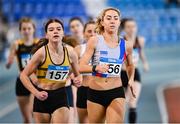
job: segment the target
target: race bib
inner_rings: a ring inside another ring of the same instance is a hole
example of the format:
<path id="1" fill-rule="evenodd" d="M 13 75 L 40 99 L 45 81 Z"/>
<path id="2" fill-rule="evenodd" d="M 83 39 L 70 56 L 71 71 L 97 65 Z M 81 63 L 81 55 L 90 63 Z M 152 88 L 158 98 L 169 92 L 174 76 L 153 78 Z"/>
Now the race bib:
<path id="1" fill-rule="evenodd" d="M 108 77 L 119 77 L 121 72 L 122 61 L 121 61 L 117 59 L 109 58 L 102 58 L 101 56 L 100 61 L 100 66 L 101 64 L 105 64 L 109 65 L 109 69 L 108 72 L 102 74 L 105 75 Z"/>
<path id="2" fill-rule="evenodd" d="M 21 57 L 21 61 L 23 69 L 26 65 L 27 65 L 30 60 L 31 57 L 30 54 L 22 54 Z"/>
<path id="3" fill-rule="evenodd" d="M 49 65 L 48 68 L 48 70 L 46 74 L 46 79 L 47 79 L 55 81 L 65 81 L 67 79 L 69 72 L 69 66 L 59 66 Z"/>

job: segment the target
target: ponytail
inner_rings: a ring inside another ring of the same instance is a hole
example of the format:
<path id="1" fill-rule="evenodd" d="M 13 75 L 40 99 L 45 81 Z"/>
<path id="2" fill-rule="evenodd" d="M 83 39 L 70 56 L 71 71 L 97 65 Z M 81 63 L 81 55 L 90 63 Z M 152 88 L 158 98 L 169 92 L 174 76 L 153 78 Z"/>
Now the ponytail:
<path id="1" fill-rule="evenodd" d="M 41 38 L 36 45 L 36 46 L 33 47 L 31 51 L 31 54 L 33 54 L 39 49 L 43 46 L 47 45 L 49 41 L 47 41 L 49 40 L 45 38 Z"/>

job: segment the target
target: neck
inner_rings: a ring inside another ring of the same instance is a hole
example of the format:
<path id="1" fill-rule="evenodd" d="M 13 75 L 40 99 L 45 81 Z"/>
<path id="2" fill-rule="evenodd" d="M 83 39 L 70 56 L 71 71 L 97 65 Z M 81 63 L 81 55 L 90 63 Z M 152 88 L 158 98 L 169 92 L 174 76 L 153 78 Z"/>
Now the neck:
<path id="1" fill-rule="evenodd" d="M 105 32 L 104 31 L 103 35 L 106 41 L 109 42 L 117 42 L 118 40 L 118 35 L 114 33 L 110 33 L 112 34 Z"/>
<path id="2" fill-rule="evenodd" d="M 56 53 L 59 53 L 60 49 L 62 49 L 62 47 L 63 47 L 61 42 L 51 42 L 50 41 L 49 46 L 51 50 L 52 51 Z"/>
<path id="3" fill-rule="evenodd" d="M 35 38 L 31 37 L 24 37 L 23 39 L 26 45 L 30 45 L 33 44 L 33 39 Z"/>
<path id="4" fill-rule="evenodd" d="M 135 41 L 136 37 L 136 35 L 126 35 L 125 38 L 126 36 L 127 40 L 130 40 Z"/>
<path id="5" fill-rule="evenodd" d="M 83 34 L 78 36 L 77 37 L 78 41 L 81 45 L 82 43 L 82 42 L 84 39 Z"/>

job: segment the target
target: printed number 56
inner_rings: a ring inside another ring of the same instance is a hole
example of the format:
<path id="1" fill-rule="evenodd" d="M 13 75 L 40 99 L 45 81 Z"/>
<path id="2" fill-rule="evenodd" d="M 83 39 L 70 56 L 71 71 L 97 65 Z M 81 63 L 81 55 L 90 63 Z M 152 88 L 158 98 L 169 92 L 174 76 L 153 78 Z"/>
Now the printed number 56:
<path id="1" fill-rule="evenodd" d="M 120 66 L 121 65 L 116 65 L 114 66 L 113 64 L 109 64 L 109 68 L 108 73 L 113 73 L 113 72 L 117 74 L 119 73 L 120 69 L 119 70 Z"/>

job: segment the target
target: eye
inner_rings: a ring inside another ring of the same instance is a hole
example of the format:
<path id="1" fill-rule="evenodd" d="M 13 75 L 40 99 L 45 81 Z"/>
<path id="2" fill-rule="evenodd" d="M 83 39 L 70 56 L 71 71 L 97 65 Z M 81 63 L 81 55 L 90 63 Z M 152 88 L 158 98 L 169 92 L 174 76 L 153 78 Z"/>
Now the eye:
<path id="1" fill-rule="evenodd" d="M 118 17 L 114 17 L 115 21 L 116 20 L 120 19 Z"/>
<path id="2" fill-rule="evenodd" d="M 59 31 L 61 31 L 61 28 L 59 27 L 56 29 Z"/>
<path id="3" fill-rule="evenodd" d="M 107 20 L 111 20 L 111 18 L 109 17 L 107 17 Z"/>
<path id="4" fill-rule="evenodd" d="M 52 28 L 47 29 L 50 31 L 51 31 L 55 30 Z"/>
<path id="5" fill-rule="evenodd" d="M 86 31 L 89 33 L 90 33 L 93 31 L 91 30 Z"/>
<path id="6" fill-rule="evenodd" d="M 27 30 L 25 29 L 27 28 L 22 28 L 23 31 Z"/>

